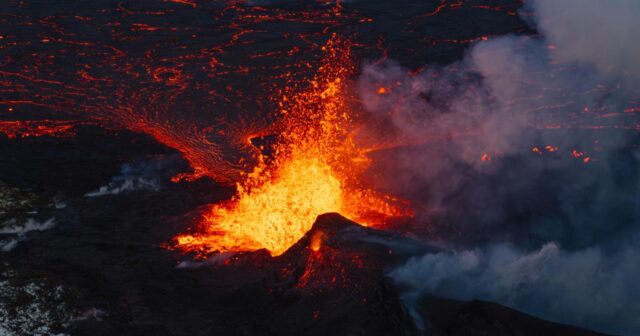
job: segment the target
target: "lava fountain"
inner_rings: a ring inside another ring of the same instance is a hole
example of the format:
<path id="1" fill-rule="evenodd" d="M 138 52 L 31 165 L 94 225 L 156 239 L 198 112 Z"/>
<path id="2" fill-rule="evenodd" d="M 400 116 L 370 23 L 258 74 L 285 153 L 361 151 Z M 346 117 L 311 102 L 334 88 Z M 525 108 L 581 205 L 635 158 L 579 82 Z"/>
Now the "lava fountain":
<path id="1" fill-rule="evenodd" d="M 319 214 L 330 212 L 338 212 L 365 225 L 381 225 L 389 218 L 410 216 L 410 210 L 398 200 L 366 188 L 359 178 L 371 163 L 365 154 L 366 150 L 358 146 L 354 140 L 354 117 L 349 105 L 350 97 L 347 83 L 355 68 L 352 61 L 349 42 L 334 35 L 322 49 L 324 58 L 314 78 L 304 85 L 292 84 L 279 92 L 277 98 L 281 123 L 278 127 L 275 144 L 268 154 L 259 155 L 257 166 L 249 173 L 245 174 L 237 185 L 237 193 L 229 202 L 212 206 L 198 227 L 198 233 L 176 236 L 177 245 L 181 250 L 201 253 L 266 249 L 274 256 L 282 254 L 308 231 Z"/>

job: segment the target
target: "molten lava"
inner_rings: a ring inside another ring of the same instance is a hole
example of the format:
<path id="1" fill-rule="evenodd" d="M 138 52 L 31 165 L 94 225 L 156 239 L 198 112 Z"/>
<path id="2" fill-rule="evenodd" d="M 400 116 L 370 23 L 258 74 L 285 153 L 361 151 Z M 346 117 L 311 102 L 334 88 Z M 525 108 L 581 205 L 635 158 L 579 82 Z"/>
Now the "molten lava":
<path id="1" fill-rule="evenodd" d="M 311 227 L 316 217 L 322 213 L 337 212 L 368 225 L 376 225 L 391 217 L 407 216 L 411 213 L 405 208 L 397 205 L 397 201 L 390 197 L 381 195 L 364 187 L 358 178 L 370 163 L 364 149 L 357 146 L 353 138 L 354 123 L 349 103 L 348 79 L 353 71 L 349 42 L 334 37 L 322 48 L 325 57 L 314 79 L 309 82 L 307 87 L 292 85 L 282 91 L 279 105 L 282 122 L 271 156 L 261 155 L 257 167 L 237 184 L 237 195 L 228 203 L 214 206 L 205 217 L 198 233 L 191 235 L 182 235 L 176 238 L 179 247 L 187 251 L 209 252 L 220 251 L 242 251 L 266 249 L 273 255 L 280 255 L 301 238 Z"/>
<path id="2" fill-rule="evenodd" d="M 27 120 L 25 121 L 0 121 L 0 133 L 5 135 L 9 138 L 12 139 L 28 137 L 53 136 L 60 137 L 71 137 L 75 135 L 74 128 L 84 122 L 72 120 L 65 120 L 61 121 L 53 120 L 45 120 L 35 121 Z"/>

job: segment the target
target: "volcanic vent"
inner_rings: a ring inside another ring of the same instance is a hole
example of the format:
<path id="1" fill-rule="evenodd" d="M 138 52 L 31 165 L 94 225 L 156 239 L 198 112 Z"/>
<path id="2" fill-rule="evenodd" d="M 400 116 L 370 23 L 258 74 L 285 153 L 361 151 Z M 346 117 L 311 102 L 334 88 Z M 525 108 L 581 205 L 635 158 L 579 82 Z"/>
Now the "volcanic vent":
<path id="1" fill-rule="evenodd" d="M 366 149 L 357 145 L 354 138 L 356 126 L 355 117 L 351 104 L 353 97 L 348 84 L 354 68 L 350 54 L 350 41 L 334 35 L 322 49 L 324 57 L 316 76 L 307 83 L 292 85 L 283 89 L 279 101 L 281 120 L 277 128 L 275 145 L 268 150 L 269 154 L 259 154 L 256 167 L 237 183 L 237 195 L 226 204 L 214 205 L 194 233 L 177 237 L 177 246 L 184 250 L 204 252 L 248 251 L 265 248 L 273 255 L 280 255 L 308 231 L 317 215 L 328 212 L 339 212 L 366 225 L 381 225 L 389 218 L 412 215 L 410 209 L 398 200 L 367 188 L 360 179 L 371 161 L 365 156 Z"/>

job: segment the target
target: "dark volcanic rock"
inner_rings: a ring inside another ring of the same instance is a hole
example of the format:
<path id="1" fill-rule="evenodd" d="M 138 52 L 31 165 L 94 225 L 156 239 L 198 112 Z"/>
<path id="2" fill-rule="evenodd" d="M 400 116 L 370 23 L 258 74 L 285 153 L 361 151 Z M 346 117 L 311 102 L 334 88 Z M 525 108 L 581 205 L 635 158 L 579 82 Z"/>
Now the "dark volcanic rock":
<path id="1" fill-rule="evenodd" d="M 588 336 L 601 334 L 592 331 L 543 320 L 530 316 L 492 302 L 478 301 L 463 302 L 435 297 L 427 297 L 421 301 L 421 312 L 428 323 L 428 335 L 437 336 L 527 336 L 548 335 L 546 336 L 581 335 Z"/>
<path id="2" fill-rule="evenodd" d="M 292 319 L 292 326 L 299 325 L 296 329 L 277 323 L 272 326 L 277 334 L 298 334 L 302 332 L 311 335 L 417 335 L 413 322 L 401 304 L 398 291 L 385 276 L 385 268 L 396 262 L 397 258 L 386 244 L 368 242 L 366 238 L 378 238 L 382 241 L 398 239 L 391 234 L 363 227 L 337 214 L 326 214 L 318 217 L 311 230 L 296 244 L 276 260 L 284 262 L 291 275 L 279 291 L 283 299 L 292 300 L 292 305 L 282 312 L 276 312 L 277 320 Z M 312 239 L 320 240 L 317 252 L 310 248 Z M 291 312 L 296 315 L 288 316 Z"/>
<path id="3" fill-rule="evenodd" d="M 116 143 L 111 150 L 91 152 L 91 160 L 51 168 L 55 176 L 77 176 L 79 183 L 65 190 L 66 184 L 41 185 L 42 194 L 50 194 L 57 188 L 63 191 L 65 207 L 48 209 L 46 215 L 56 217 L 56 226 L 46 231 L 29 232 L 10 252 L 1 252 L 4 263 L 0 281 L 3 285 L 0 306 L 14 322 L 8 325 L 14 334 L 23 335 L 63 332 L 78 335 L 419 335 L 408 309 L 403 306 L 399 290 L 386 276 L 387 272 L 410 256 L 433 251 L 432 247 L 390 232 L 363 227 L 337 214 L 321 215 L 306 236 L 281 256 L 273 258 L 265 251 L 246 253 L 213 255 L 207 260 L 196 260 L 163 247 L 176 235 L 185 231 L 198 215 L 201 207 L 230 197 L 233 191 L 204 180 L 192 183 L 166 184 L 158 190 L 141 190 L 97 197 L 85 197 L 81 194 L 107 183 L 118 167 L 93 169 L 107 162 L 127 162 L 138 156 L 163 152 L 155 145 L 148 146 L 131 135 L 100 140 L 106 134 L 98 132 L 64 141 L 64 145 L 53 145 L 57 140 L 45 139 L 11 143 L 26 150 L 5 147 L 4 152 L 13 152 L 12 164 L 4 167 L 7 185 L 38 190 L 39 181 L 47 181 L 47 175 L 19 168 L 18 164 L 40 148 L 50 148 L 49 157 L 63 156 L 78 147 L 78 143 L 94 136 L 95 142 Z M 432 333 L 443 335 L 517 335 L 579 333 L 579 330 L 539 320 L 491 303 L 458 303 L 433 299 L 424 304 L 421 311 Z M 127 142 L 138 143 L 135 153 L 129 151 Z M 75 174 L 77 171 L 99 172 L 95 174 Z M 29 307 L 37 307 L 37 313 L 29 313 Z M 30 318 L 19 320 L 10 316 L 26 316 Z M 309 248 L 313 240 L 316 250 Z"/>
<path id="4" fill-rule="evenodd" d="M 174 151 L 158 144 L 150 136 L 129 132 L 109 131 L 93 126 L 81 126 L 76 128 L 76 135 L 70 138 L 45 136 L 10 139 L 0 133 L 0 155 L 3 159 L 0 165 L 0 179 L 13 187 L 29 189 L 43 193 L 63 193 L 73 195 L 86 193 L 106 182 L 118 173 L 121 165 L 143 154 L 156 155 L 175 153 Z"/>
<path id="5" fill-rule="evenodd" d="M 401 303 L 399 291 L 385 275 L 387 270 L 403 260 L 407 251 L 420 252 L 430 248 L 391 233 L 363 227 L 336 214 L 321 215 L 307 235 L 280 257 L 272 258 L 264 251 L 231 255 L 217 255 L 205 261 L 178 263 L 184 256 L 162 248 L 161 244 L 183 229 L 163 218 L 185 212 L 188 206 L 160 209 L 169 204 L 178 204 L 179 190 L 164 193 L 136 193 L 106 197 L 96 203 L 94 199 L 86 199 L 76 204 L 83 225 L 62 226 L 30 238 L 9 254 L 9 261 L 17 273 L 51 279 L 69 293 L 63 303 L 66 310 L 80 313 L 54 325 L 66 325 L 64 331 L 78 335 L 411 335 L 419 334 L 408 312 Z M 438 335 L 495 335 L 580 334 L 580 330 L 532 318 L 495 304 L 474 302 L 467 304 L 432 298 L 422 311 L 432 332 Z M 317 252 L 310 248 L 311 240 L 320 239 Z"/>

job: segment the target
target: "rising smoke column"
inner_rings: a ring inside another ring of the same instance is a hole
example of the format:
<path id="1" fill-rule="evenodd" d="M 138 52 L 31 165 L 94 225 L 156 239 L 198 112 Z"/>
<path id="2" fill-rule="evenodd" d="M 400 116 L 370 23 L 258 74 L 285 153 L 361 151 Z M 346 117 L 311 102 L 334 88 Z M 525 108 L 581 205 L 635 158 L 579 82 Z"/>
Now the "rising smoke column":
<path id="1" fill-rule="evenodd" d="M 520 14 L 535 25 L 541 36 L 505 36 L 474 44 L 462 61 L 443 67 L 427 66 L 420 73 L 412 73 L 392 61 L 365 66 L 359 82 L 359 94 L 372 121 L 370 127 L 361 132 L 361 139 L 378 150 L 382 168 L 394 177 L 380 183 L 385 187 L 426 203 L 428 211 L 424 211 L 418 220 L 432 221 L 434 228 L 428 237 L 450 245 L 452 251 L 415 257 L 389 274 L 410 293 L 429 293 L 453 298 L 493 300 L 547 319 L 615 333 L 637 334 L 640 330 L 636 317 L 640 315 L 640 289 L 637 262 L 640 233 L 640 180 L 636 169 L 639 163 L 637 124 L 639 54 L 633 32 L 638 30 L 640 3 L 629 1 L 531 1 Z"/>

